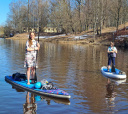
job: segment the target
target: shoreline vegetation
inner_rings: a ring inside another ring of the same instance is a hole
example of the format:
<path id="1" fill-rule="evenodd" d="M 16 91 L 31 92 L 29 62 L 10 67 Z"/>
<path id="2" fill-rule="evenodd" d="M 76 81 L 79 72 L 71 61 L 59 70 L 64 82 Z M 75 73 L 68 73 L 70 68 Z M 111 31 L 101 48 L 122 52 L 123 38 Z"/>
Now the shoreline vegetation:
<path id="1" fill-rule="evenodd" d="M 40 40 L 42 40 L 45 42 L 69 43 L 76 44 L 80 44 L 85 45 L 83 44 L 98 45 L 109 45 L 110 41 L 114 41 L 116 46 L 128 47 L 127 35 L 128 21 L 128 7 L 127 0 L 117 0 L 119 1 L 113 0 L 97 0 L 99 1 L 93 0 L 51 0 L 47 1 L 41 0 L 34 1 L 36 0 L 15 0 L 17 1 L 12 1 L 9 6 L 10 11 L 7 17 L 7 20 L 5 26 L 0 26 L 0 30 L 2 30 L 5 36 L 11 36 L 15 34 L 15 36 L 10 38 L 15 39 L 24 39 L 28 38 L 27 33 L 31 31 L 35 31 L 36 33 L 41 30 L 40 36 Z M 54 33 L 64 33 L 62 34 L 56 34 Z M 21 33 L 19 34 L 16 33 Z"/>
<path id="2" fill-rule="evenodd" d="M 107 45 L 111 42 L 109 41 L 114 41 L 116 45 L 121 46 L 128 47 L 127 38 L 127 34 L 125 29 L 126 27 L 127 29 L 128 25 L 126 22 L 128 22 L 128 7 L 127 0 L 117 0 L 119 1 L 113 0 L 97 0 L 99 1 L 93 0 L 39 0 L 15 0 L 17 1 L 12 1 L 9 6 L 10 11 L 7 17 L 6 23 L 5 26 L 1 26 L 0 29 L 3 30 L 4 35 L 9 37 L 14 34 L 16 35 L 15 36 L 11 38 L 16 39 L 24 39 L 25 32 L 26 33 L 27 33 L 31 31 L 35 31 L 36 33 L 41 30 L 40 37 L 41 35 L 40 40 L 42 40 L 46 42 L 69 43 L 76 44 Z M 48 34 L 48 32 L 51 33 L 63 33 L 65 34 L 58 35 L 52 34 Z M 24 33 L 22 34 L 16 34 L 17 33 Z M 120 28 L 121 23 L 122 27 Z"/>
<path id="3" fill-rule="evenodd" d="M 90 31 L 85 31 L 80 33 L 74 34 L 66 34 L 68 35 L 64 34 L 50 33 L 42 33 L 41 31 L 40 35 L 39 40 L 44 42 L 61 43 L 75 44 L 79 44 L 86 45 L 84 44 L 97 45 L 106 45 L 108 46 L 112 40 L 113 41 L 114 41 L 116 46 L 127 47 L 128 47 L 128 31 L 127 29 L 128 23 L 126 23 L 124 28 L 124 24 L 119 26 L 119 30 L 117 31 L 116 32 L 116 27 L 111 27 L 102 29 L 102 34 L 100 35 L 95 35 L 95 39 L 94 36 L 93 31 L 89 30 Z M 28 33 L 24 33 L 20 34 L 15 34 L 13 37 L 9 37 L 5 39 L 21 40 L 27 40 L 28 38 Z M 38 34 L 36 34 L 36 39 L 38 38 Z"/>

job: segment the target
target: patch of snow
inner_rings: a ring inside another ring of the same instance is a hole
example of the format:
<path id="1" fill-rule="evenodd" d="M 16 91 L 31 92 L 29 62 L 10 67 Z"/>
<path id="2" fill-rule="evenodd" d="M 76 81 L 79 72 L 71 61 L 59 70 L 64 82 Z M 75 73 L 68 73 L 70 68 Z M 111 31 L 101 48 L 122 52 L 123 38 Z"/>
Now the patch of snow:
<path id="1" fill-rule="evenodd" d="M 124 38 L 128 38 L 128 35 L 121 35 L 119 36 L 118 36 L 114 39 L 119 39 L 119 40 Z"/>
<path id="2" fill-rule="evenodd" d="M 49 36 L 39 36 L 39 38 L 52 38 L 61 36 L 65 36 L 65 34 L 61 34 L 61 35 Z M 38 36 L 34 37 L 37 38 L 38 38 Z"/>
<path id="3" fill-rule="evenodd" d="M 78 39 L 85 39 L 89 37 L 89 35 L 82 35 L 80 36 L 76 36 L 73 38 Z"/>

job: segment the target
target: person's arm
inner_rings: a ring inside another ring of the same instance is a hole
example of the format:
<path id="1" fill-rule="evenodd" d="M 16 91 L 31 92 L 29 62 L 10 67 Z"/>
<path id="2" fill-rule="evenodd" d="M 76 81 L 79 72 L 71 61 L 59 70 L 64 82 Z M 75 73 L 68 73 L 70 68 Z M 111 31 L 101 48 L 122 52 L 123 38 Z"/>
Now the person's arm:
<path id="1" fill-rule="evenodd" d="M 33 48 L 28 47 L 28 49 L 26 50 L 31 51 L 36 51 L 40 49 L 40 45 L 37 41 L 36 44 L 37 45 Z"/>
<path id="2" fill-rule="evenodd" d="M 37 43 L 38 51 L 40 49 L 40 45 L 41 44 Z"/>
<path id="3" fill-rule="evenodd" d="M 36 50 L 36 48 L 32 48 L 28 47 L 27 50 L 28 51 L 32 51 Z"/>
<path id="4" fill-rule="evenodd" d="M 115 46 L 114 52 L 117 53 L 117 48 Z"/>
<path id="5" fill-rule="evenodd" d="M 27 50 L 28 51 L 34 51 L 39 50 L 39 47 L 32 48 L 28 47 Z"/>
<path id="6" fill-rule="evenodd" d="M 28 51 L 32 51 L 37 50 L 37 48 L 33 48 L 29 47 L 29 42 L 27 40 L 26 45 L 26 50 Z"/>
<path id="7" fill-rule="evenodd" d="M 110 53 L 109 49 L 107 52 Z"/>
<path id="8" fill-rule="evenodd" d="M 109 47 L 107 51 L 109 54 Z"/>
<path id="9" fill-rule="evenodd" d="M 117 51 L 116 47 L 113 47 L 111 53 L 117 53 Z"/>
<path id="10" fill-rule="evenodd" d="M 38 50 L 40 49 L 40 45 L 37 41 L 36 43 L 36 47 L 33 49 Z"/>
<path id="11" fill-rule="evenodd" d="M 111 47 L 109 47 L 107 52 L 110 53 L 112 53 L 112 50 L 111 52 L 109 48 Z"/>
<path id="12" fill-rule="evenodd" d="M 113 47 L 111 52 L 109 49 L 108 47 L 108 53 L 117 53 L 117 51 L 116 47 Z"/>

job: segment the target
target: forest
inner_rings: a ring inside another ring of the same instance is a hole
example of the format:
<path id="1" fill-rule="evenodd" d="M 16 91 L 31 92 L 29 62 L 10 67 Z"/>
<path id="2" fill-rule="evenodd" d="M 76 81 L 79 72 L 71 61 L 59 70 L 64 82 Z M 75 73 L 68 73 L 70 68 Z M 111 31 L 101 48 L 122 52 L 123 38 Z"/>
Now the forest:
<path id="1" fill-rule="evenodd" d="M 84 31 L 88 31 L 89 29 L 93 29 L 94 34 L 99 34 L 99 36 L 102 32 L 102 29 L 108 27 L 116 27 L 117 31 L 119 25 L 123 23 L 125 27 L 125 23 L 128 22 L 128 0 L 13 0 L 10 5 L 9 7 L 10 11 L 7 18 L 6 23 L 3 28 L 4 28 L 4 34 L 9 34 L 12 30 L 16 32 L 17 30 L 20 34 L 21 33 L 25 31 L 22 29 L 27 29 L 26 33 L 27 32 L 32 28 L 40 28 L 43 33 L 43 27 L 49 26 L 57 28 L 58 32 L 61 30 L 61 32 L 66 34 L 71 33 L 75 34 L 76 33 L 80 33 Z M 35 29 L 38 30 L 40 29 Z"/>

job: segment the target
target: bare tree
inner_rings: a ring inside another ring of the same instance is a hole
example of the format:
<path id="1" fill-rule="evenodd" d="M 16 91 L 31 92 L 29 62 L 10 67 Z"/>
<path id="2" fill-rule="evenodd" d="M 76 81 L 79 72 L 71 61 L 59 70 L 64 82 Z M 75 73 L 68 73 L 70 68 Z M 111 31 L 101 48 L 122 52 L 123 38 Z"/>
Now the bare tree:
<path id="1" fill-rule="evenodd" d="M 77 9 L 76 11 L 78 11 L 78 15 L 79 23 L 79 31 L 82 32 L 82 28 L 81 17 L 81 10 L 82 0 L 74 0 L 76 1 L 76 5 Z"/>
<path id="2" fill-rule="evenodd" d="M 7 25 L 9 24 L 9 26 L 17 31 L 22 32 L 22 27 L 29 28 L 37 28 L 42 27 L 42 31 L 45 26 L 49 25 L 57 28 L 58 32 L 61 29 L 63 33 L 72 33 L 81 32 L 89 29 L 93 29 L 94 37 L 94 39 L 96 34 L 101 34 L 103 28 L 106 27 L 116 27 L 118 31 L 118 28 L 119 24 L 125 24 L 128 20 L 127 16 L 128 17 L 127 13 L 128 9 L 128 0 L 19 0 L 15 1 L 12 1 L 10 5 L 10 13 L 8 14 Z"/>

